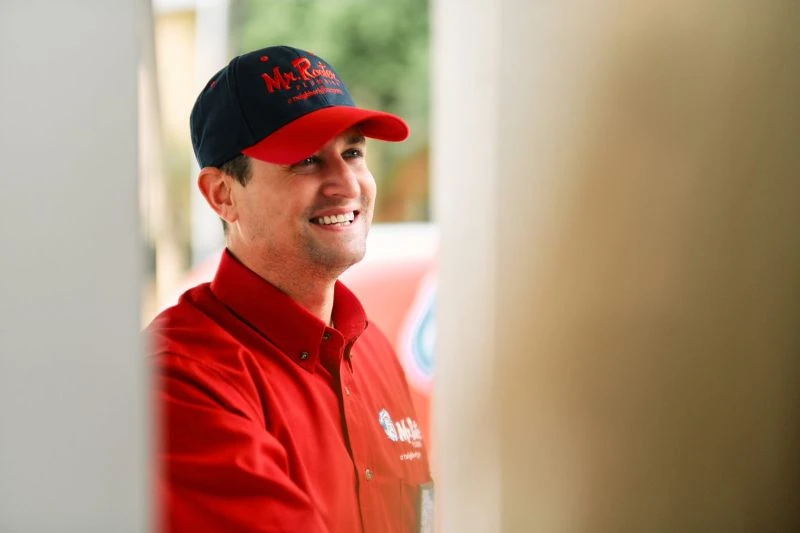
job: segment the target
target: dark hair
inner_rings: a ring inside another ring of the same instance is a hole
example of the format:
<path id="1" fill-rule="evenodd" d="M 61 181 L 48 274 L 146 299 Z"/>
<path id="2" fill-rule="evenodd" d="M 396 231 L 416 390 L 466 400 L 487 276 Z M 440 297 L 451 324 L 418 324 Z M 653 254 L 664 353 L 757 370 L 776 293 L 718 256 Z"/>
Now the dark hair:
<path id="1" fill-rule="evenodd" d="M 251 178 L 251 165 L 250 158 L 243 154 L 241 154 L 222 164 L 219 168 L 222 172 L 233 177 L 243 186 L 247 184 Z"/>
<path id="2" fill-rule="evenodd" d="M 231 176 L 239 182 L 242 186 L 246 186 L 252 176 L 251 162 L 249 157 L 243 154 L 241 154 L 222 164 L 219 168 L 220 171 Z M 221 219 L 224 233 L 227 235 L 228 229 L 228 223 L 223 219 Z"/>

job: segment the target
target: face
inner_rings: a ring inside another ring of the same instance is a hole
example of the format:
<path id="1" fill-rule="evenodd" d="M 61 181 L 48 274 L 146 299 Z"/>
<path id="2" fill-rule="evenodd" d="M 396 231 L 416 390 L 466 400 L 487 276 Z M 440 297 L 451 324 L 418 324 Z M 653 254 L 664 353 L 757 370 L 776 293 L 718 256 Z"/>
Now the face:
<path id="1" fill-rule="evenodd" d="M 252 159 L 252 177 L 245 187 L 231 179 L 234 218 L 229 233 L 229 246 L 234 254 L 243 259 L 272 268 L 286 268 L 297 274 L 304 272 L 337 276 L 347 268 L 363 258 L 366 247 L 366 238 L 372 220 L 376 189 L 375 181 L 366 164 L 366 144 L 363 136 L 354 128 L 332 140 L 312 156 L 287 167 Z"/>

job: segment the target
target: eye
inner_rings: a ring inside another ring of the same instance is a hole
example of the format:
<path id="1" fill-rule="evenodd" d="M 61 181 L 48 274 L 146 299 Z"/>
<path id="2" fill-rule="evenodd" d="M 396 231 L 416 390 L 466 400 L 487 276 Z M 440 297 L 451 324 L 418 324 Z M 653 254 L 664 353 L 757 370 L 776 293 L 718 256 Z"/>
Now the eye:
<path id="1" fill-rule="evenodd" d="M 300 169 L 309 167 L 318 164 L 320 161 L 318 156 L 311 156 L 291 165 L 291 169 Z"/>
<path id="2" fill-rule="evenodd" d="M 352 148 L 347 150 L 342 154 L 344 158 L 360 158 L 364 156 L 363 150 L 356 148 Z"/>

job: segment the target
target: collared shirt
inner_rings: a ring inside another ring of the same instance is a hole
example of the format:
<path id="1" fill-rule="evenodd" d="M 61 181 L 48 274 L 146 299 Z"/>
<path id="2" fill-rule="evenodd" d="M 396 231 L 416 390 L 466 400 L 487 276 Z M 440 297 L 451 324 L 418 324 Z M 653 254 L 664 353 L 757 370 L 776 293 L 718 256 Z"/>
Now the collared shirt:
<path id="1" fill-rule="evenodd" d="M 164 531 L 200 533 L 204 532 L 405 533 L 420 530 L 420 501 L 425 498 L 423 485 L 430 481 L 428 460 L 405 379 L 390 343 L 374 324 L 369 325 L 359 300 L 341 283 L 336 283 L 332 320 L 335 327 L 329 327 L 271 284 L 258 276 L 225 252 L 214 280 L 185 292 L 177 305 L 161 313 L 148 328 L 156 371 L 156 401 L 162 421 L 159 448 L 159 509 Z"/>

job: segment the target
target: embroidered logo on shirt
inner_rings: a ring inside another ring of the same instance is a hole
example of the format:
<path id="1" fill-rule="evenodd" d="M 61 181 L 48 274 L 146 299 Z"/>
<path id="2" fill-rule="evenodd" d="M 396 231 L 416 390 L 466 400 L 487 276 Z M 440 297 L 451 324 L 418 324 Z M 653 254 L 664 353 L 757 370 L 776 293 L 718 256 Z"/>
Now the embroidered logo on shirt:
<path id="1" fill-rule="evenodd" d="M 378 415 L 379 421 L 385 432 L 390 440 L 397 442 L 399 438 L 393 422 L 390 415 L 386 409 L 382 409 Z"/>
<path id="2" fill-rule="evenodd" d="M 388 438 L 394 442 L 403 442 L 408 443 L 417 448 L 422 448 L 422 435 L 417 422 L 409 417 L 407 417 L 394 423 L 387 409 L 382 409 L 378 414 L 378 419 Z"/>
<path id="3" fill-rule="evenodd" d="M 414 451 L 412 452 L 405 453 L 401 455 L 400 456 L 400 460 L 403 461 L 410 461 L 419 460 L 423 457 L 420 451 Z"/>

